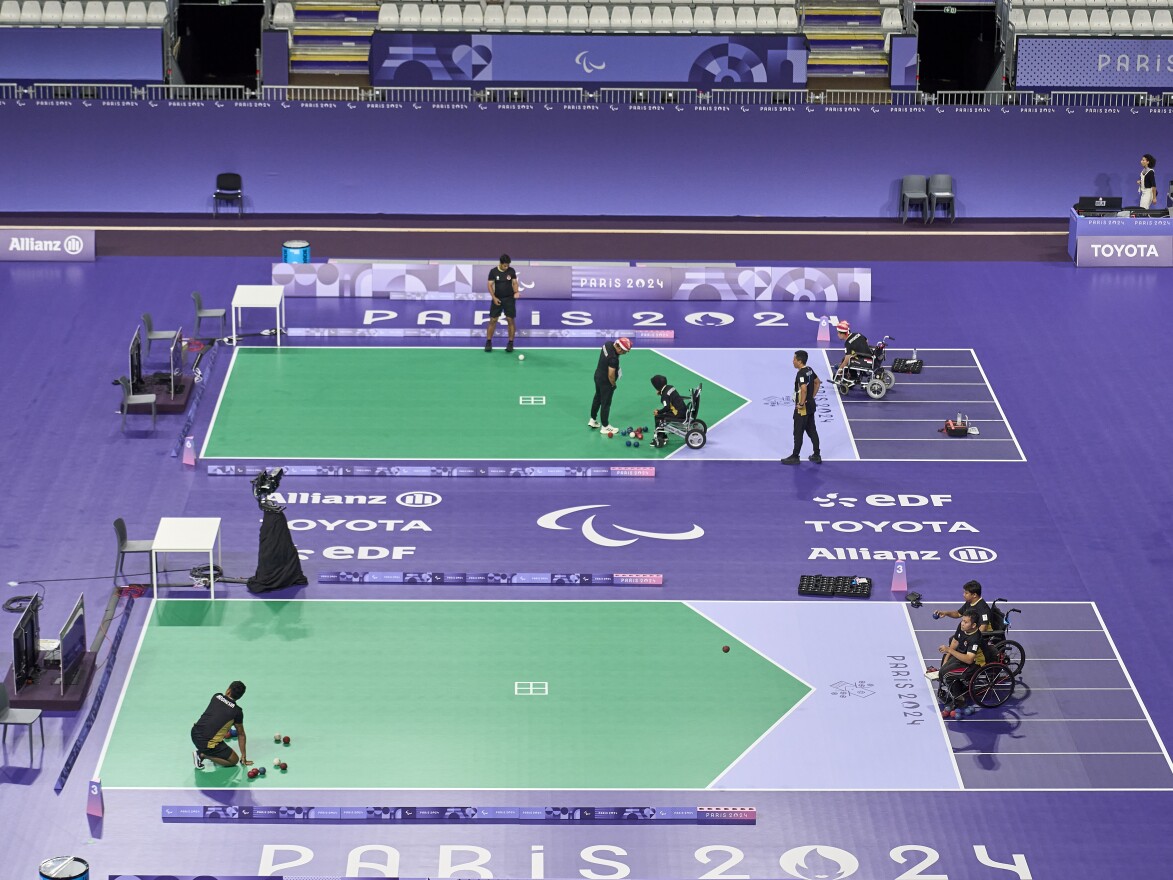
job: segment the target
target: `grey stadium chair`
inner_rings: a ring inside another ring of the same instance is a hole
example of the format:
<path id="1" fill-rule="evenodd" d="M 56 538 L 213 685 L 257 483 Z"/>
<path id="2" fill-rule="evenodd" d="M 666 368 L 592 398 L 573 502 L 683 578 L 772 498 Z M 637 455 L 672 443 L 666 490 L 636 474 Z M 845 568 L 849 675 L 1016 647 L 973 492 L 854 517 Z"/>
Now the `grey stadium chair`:
<path id="1" fill-rule="evenodd" d="M 220 323 L 220 334 L 223 335 L 225 327 L 226 312 L 226 308 L 213 308 L 209 309 L 203 307 L 202 297 L 199 291 L 193 291 L 191 295 L 195 308 L 195 312 L 196 318 L 194 328 L 194 336 L 198 337 L 200 332 L 200 323 L 202 319 L 209 319 L 218 318 Z"/>
<path id="2" fill-rule="evenodd" d="M 169 348 L 173 345 L 180 332 L 180 329 L 170 330 L 158 330 L 154 329 L 152 316 L 148 313 L 142 313 L 142 322 L 146 331 L 147 349 L 147 355 L 149 358 L 152 342 L 155 341 L 161 341 L 166 340 Z"/>
<path id="3" fill-rule="evenodd" d="M 156 398 L 154 394 L 136 394 L 132 393 L 130 381 L 126 376 L 121 376 L 118 381 L 122 391 L 122 401 L 120 409 L 122 418 L 121 429 L 125 433 L 127 416 L 130 406 L 149 405 L 151 412 L 151 426 L 154 431 L 157 418 Z"/>
<path id="4" fill-rule="evenodd" d="M 909 208 L 918 203 L 921 209 L 923 221 L 927 223 L 929 219 L 929 199 L 927 189 L 927 178 L 922 175 L 909 175 L 902 178 L 900 202 L 900 214 L 902 222 L 907 222 Z"/>
<path id="5" fill-rule="evenodd" d="M 0 724 L 3 728 L 3 741 L 6 742 L 7 730 L 8 726 L 23 726 L 28 728 L 30 766 L 34 760 L 32 724 L 37 723 L 40 729 L 42 741 L 42 748 L 44 748 L 44 737 L 42 713 L 40 709 L 11 708 L 9 701 L 9 696 L 6 686 L 0 684 Z"/>
<path id="6" fill-rule="evenodd" d="M 114 520 L 113 526 L 116 534 L 117 552 L 113 581 L 117 585 L 119 577 L 124 577 L 124 560 L 126 555 L 136 553 L 149 554 L 152 548 L 153 541 L 149 539 L 128 539 L 127 528 L 124 520 L 120 517 Z"/>
<path id="7" fill-rule="evenodd" d="M 951 223 L 955 220 L 955 202 L 952 176 L 947 174 L 934 174 L 930 176 L 928 185 L 930 222 L 936 218 L 938 206 L 944 206 L 948 208 Z"/>

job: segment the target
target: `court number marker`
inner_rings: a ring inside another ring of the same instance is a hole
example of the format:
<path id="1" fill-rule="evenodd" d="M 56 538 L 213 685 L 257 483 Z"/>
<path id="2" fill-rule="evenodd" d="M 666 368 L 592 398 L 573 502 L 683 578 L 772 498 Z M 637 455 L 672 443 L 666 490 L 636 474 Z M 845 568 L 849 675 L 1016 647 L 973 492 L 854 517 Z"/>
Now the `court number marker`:
<path id="1" fill-rule="evenodd" d="M 548 695 L 548 682 L 514 682 L 514 694 L 520 696 L 541 696 Z"/>
<path id="2" fill-rule="evenodd" d="M 519 397 L 519 405 L 525 406 L 529 405 L 536 406 L 542 406 L 546 405 L 546 397 L 542 395 L 524 395 Z"/>

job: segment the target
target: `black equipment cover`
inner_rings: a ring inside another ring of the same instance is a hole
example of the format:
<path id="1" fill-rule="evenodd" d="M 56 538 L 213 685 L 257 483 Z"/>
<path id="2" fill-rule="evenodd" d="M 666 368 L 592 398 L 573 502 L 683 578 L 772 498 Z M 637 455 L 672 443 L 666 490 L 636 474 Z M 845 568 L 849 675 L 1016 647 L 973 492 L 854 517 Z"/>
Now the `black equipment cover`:
<path id="1" fill-rule="evenodd" d="M 257 571 L 247 582 L 248 590 L 254 594 L 296 585 L 304 585 L 309 583 L 302 570 L 299 557 L 293 542 L 284 511 L 265 509 L 260 531 L 259 554 Z"/>

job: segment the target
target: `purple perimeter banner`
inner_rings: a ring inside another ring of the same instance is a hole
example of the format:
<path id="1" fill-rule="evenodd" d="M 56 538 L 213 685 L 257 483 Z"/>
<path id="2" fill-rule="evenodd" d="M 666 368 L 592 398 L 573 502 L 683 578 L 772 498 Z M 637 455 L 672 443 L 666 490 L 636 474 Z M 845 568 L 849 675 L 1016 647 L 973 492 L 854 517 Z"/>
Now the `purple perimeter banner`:
<path id="1" fill-rule="evenodd" d="M 1042 88 L 1089 89 L 1173 89 L 1173 39 L 1106 38 L 1021 38 L 1017 42 L 1016 84 L 1019 89 Z"/>
<path id="2" fill-rule="evenodd" d="M 375 32 L 369 55 L 371 82 L 373 86 L 417 86 L 444 83 L 538 83 L 544 85 L 670 84 L 685 87 L 768 87 L 788 89 L 805 87 L 807 51 L 805 38 L 800 35 L 743 36 L 475 34 Z"/>

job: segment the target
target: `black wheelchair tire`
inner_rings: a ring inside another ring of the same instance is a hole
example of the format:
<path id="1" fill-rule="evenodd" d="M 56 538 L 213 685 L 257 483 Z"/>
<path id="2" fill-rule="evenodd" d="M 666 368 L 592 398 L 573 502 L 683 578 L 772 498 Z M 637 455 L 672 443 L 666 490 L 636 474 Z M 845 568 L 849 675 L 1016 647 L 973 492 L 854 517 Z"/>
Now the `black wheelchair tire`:
<path id="1" fill-rule="evenodd" d="M 1021 644 L 1012 640 L 1005 640 L 997 644 L 997 649 L 999 656 L 999 661 L 1008 667 L 1015 678 L 1019 676 L 1025 664 L 1027 655 Z"/>
<path id="2" fill-rule="evenodd" d="M 882 399 L 887 393 L 888 387 L 884 382 L 879 379 L 871 379 L 866 386 L 866 391 L 869 397 L 876 400 Z"/>
<path id="3" fill-rule="evenodd" d="M 685 441 L 688 447 L 692 449 L 700 449 L 707 443 L 707 434 L 704 430 L 694 427 L 688 431 L 685 437 Z"/>
<path id="4" fill-rule="evenodd" d="M 1000 663 L 987 663 L 971 676 L 969 687 L 969 694 L 974 703 L 984 708 L 996 708 L 1007 702 L 1013 695 L 1016 684 L 1016 680 L 1008 667 Z"/>

